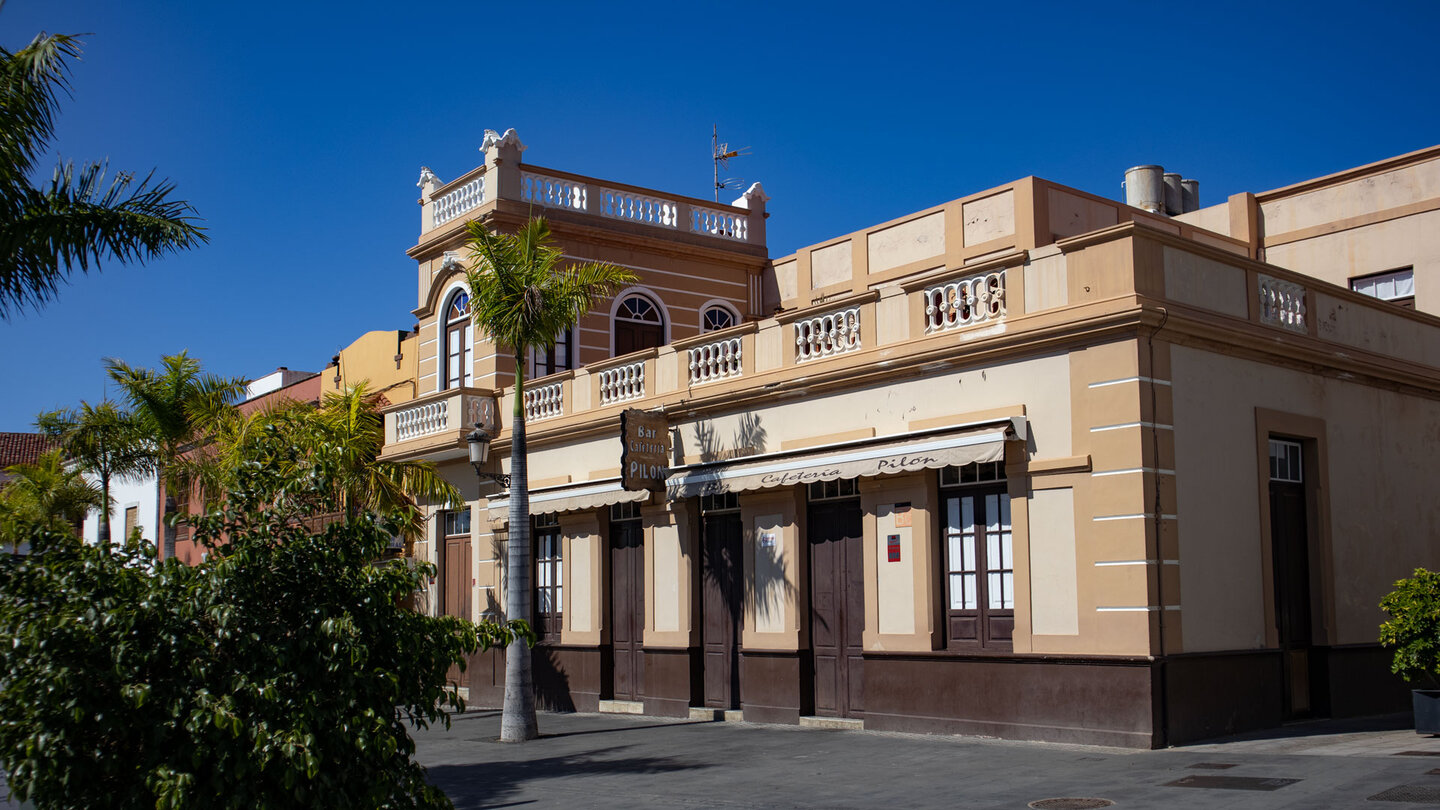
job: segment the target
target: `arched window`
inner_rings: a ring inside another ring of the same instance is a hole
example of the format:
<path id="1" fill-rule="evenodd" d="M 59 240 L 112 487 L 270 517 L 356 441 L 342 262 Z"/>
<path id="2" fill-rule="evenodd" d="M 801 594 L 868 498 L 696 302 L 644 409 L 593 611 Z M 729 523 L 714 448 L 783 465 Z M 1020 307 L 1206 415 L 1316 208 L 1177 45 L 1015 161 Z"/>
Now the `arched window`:
<path id="1" fill-rule="evenodd" d="M 442 389 L 450 389 L 472 385 L 472 367 L 474 338 L 469 303 L 469 295 L 464 289 L 456 291 L 448 300 L 444 309 L 443 348 L 444 363 Z"/>
<path id="2" fill-rule="evenodd" d="M 726 307 L 717 304 L 706 307 L 701 314 L 700 328 L 702 333 L 716 331 L 734 326 L 737 322 L 734 312 Z"/>
<path id="3" fill-rule="evenodd" d="M 659 307 L 650 299 L 638 293 L 626 296 L 619 304 L 615 312 L 614 325 L 615 355 L 619 356 L 649 348 L 658 347 L 664 343 L 665 327 L 663 316 Z"/>

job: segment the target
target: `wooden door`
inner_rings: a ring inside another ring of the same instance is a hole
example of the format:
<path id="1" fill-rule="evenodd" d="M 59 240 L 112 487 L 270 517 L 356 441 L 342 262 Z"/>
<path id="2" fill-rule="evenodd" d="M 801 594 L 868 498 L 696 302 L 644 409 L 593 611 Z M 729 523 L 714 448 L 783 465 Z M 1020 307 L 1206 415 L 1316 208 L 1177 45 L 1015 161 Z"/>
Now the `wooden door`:
<path id="1" fill-rule="evenodd" d="M 738 708 L 740 704 L 740 668 L 739 663 L 744 572 L 742 553 L 743 525 L 739 512 L 706 515 L 702 524 L 703 541 L 702 556 L 704 706 L 725 709 Z"/>
<path id="2" fill-rule="evenodd" d="M 862 514 L 859 501 L 854 499 L 810 505 L 808 520 L 810 571 L 810 624 L 814 671 L 814 709 L 818 716 L 857 717 L 863 714 L 863 681 L 862 636 L 864 616 Z"/>
<path id="3" fill-rule="evenodd" d="M 471 620 L 471 539 L 467 536 L 447 536 L 444 541 L 444 555 L 442 559 L 442 582 L 443 586 L 442 609 L 445 614 Z M 468 675 L 457 666 L 452 666 L 447 678 L 463 687 L 469 687 Z"/>
<path id="4" fill-rule="evenodd" d="M 613 697 L 618 700 L 641 700 L 644 688 L 643 632 L 644 628 L 644 579 L 643 526 L 640 520 L 623 520 L 610 523 L 611 556 L 611 637 L 613 656 Z"/>
<path id="5" fill-rule="evenodd" d="M 1282 680 L 1285 699 L 1284 710 L 1287 720 L 1312 715 L 1310 671 L 1310 650 L 1312 643 L 1312 621 L 1310 603 L 1310 583 L 1305 491 L 1303 483 L 1272 481 L 1270 485 L 1270 504 L 1273 576 L 1277 630 L 1282 659 Z"/>
<path id="6" fill-rule="evenodd" d="M 615 325 L 615 355 L 619 356 L 646 349 L 658 347 L 663 344 L 663 328 L 662 324 L 639 323 L 616 320 Z"/>

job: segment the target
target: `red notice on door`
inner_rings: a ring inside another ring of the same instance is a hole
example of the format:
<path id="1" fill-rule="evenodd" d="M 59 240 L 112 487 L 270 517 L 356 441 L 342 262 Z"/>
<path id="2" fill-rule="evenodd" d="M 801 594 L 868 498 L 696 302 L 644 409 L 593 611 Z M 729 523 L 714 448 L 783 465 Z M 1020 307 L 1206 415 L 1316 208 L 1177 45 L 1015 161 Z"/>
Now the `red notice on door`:
<path id="1" fill-rule="evenodd" d="M 888 562 L 897 562 L 901 560 L 900 541 L 900 534 L 889 534 L 887 540 Z"/>

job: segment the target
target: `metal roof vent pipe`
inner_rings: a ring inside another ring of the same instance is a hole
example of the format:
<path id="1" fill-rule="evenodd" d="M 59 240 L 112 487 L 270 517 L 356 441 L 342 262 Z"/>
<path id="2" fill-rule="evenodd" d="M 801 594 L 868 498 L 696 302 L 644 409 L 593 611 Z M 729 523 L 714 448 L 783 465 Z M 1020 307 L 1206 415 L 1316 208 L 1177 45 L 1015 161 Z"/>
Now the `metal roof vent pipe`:
<path id="1" fill-rule="evenodd" d="M 1163 213 L 1165 196 L 1163 179 L 1164 171 L 1161 165 L 1140 165 L 1128 169 L 1125 173 L 1126 204 L 1131 206 L 1143 209 L 1152 213 Z"/>
<path id="2" fill-rule="evenodd" d="M 1186 178 L 1181 180 L 1183 210 L 1182 213 L 1188 213 L 1199 210 L 1200 206 L 1199 195 L 1199 180 Z"/>
<path id="3" fill-rule="evenodd" d="M 1183 190 L 1181 185 L 1182 177 L 1179 173 L 1168 173 L 1163 173 L 1164 195 L 1164 213 L 1169 216 L 1174 216 L 1183 213 Z"/>

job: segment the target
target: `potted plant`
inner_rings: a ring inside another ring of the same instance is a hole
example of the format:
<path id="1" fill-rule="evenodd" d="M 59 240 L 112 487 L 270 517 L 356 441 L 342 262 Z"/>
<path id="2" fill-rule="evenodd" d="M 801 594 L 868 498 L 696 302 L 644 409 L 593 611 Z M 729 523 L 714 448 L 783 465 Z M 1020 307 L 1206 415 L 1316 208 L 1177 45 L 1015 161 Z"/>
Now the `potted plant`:
<path id="1" fill-rule="evenodd" d="M 1440 573 L 1417 567 L 1412 577 L 1396 581 L 1394 589 L 1381 600 L 1380 607 L 1392 617 L 1380 627 L 1380 644 L 1394 650 L 1391 671 L 1402 676 L 1408 682 L 1418 682 L 1427 688 L 1412 689 L 1416 732 L 1420 734 L 1440 734 L 1440 668 Z"/>

